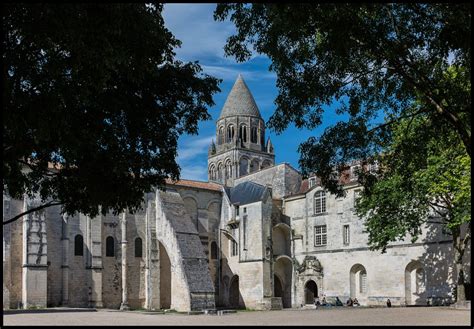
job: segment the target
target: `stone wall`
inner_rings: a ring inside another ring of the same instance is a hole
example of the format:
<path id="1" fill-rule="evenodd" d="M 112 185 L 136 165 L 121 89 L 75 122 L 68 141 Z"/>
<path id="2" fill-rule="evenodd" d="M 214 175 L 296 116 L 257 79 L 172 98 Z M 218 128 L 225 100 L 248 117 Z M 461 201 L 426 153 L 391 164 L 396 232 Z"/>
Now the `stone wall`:
<path id="1" fill-rule="evenodd" d="M 283 164 L 276 165 L 272 167 L 266 168 L 254 173 L 236 179 L 234 183 L 236 185 L 248 181 L 271 187 L 272 191 L 272 196 L 274 199 L 278 199 L 295 194 L 299 191 L 301 184 L 301 175 L 287 163 L 281 163 Z"/>

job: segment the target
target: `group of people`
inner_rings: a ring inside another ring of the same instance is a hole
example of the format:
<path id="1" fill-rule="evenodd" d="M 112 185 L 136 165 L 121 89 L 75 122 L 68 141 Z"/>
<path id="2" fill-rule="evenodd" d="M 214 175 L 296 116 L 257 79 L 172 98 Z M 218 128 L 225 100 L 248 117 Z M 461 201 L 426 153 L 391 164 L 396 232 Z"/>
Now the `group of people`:
<path id="1" fill-rule="evenodd" d="M 351 299 L 353 298 L 349 298 L 346 303 L 346 306 L 352 306 L 356 307 L 361 305 L 360 304 L 358 300 L 356 299 L 358 298 Z M 337 298 L 336 303 L 338 299 L 339 298 Z"/>
<path id="2" fill-rule="evenodd" d="M 315 298 L 315 305 L 316 307 L 323 306 L 332 306 L 332 304 L 328 303 L 325 296 L 323 296 L 320 302 L 319 298 Z M 346 303 L 346 306 L 352 306 L 357 307 L 355 306 L 360 306 L 360 304 L 357 298 L 351 299 L 353 298 L 349 298 Z M 344 306 L 342 302 L 339 298 L 340 297 L 336 297 L 335 304 L 335 306 Z"/>
<path id="3" fill-rule="evenodd" d="M 327 303 L 325 295 L 320 302 L 319 298 L 315 298 L 315 305 L 316 307 L 323 306 L 332 306 L 332 304 L 328 303 Z M 351 299 L 353 298 L 349 298 L 346 303 L 346 306 L 350 306 L 355 307 L 360 306 L 360 304 L 357 298 Z M 335 306 L 344 306 L 342 302 L 339 298 L 340 297 L 336 297 L 335 304 Z M 387 299 L 387 307 L 391 307 L 392 305 L 390 299 Z"/>

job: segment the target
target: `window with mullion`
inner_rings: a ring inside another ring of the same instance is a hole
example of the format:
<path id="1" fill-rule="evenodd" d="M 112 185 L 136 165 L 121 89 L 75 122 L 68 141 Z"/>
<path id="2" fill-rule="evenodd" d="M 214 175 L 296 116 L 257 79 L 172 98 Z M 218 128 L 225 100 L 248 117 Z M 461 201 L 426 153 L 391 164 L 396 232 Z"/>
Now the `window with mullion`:
<path id="1" fill-rule="evenodd" d="M 315 193 L 314 200 L 314 214 L 321 214 L 326 212 L 326 198 L 325 191 L 319 191 Z"/>

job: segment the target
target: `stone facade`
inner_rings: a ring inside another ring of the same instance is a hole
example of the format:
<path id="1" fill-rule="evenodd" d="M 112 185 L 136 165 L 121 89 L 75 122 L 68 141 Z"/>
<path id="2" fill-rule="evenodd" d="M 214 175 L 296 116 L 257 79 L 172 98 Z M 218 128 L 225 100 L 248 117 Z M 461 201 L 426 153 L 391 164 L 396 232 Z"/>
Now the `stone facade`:
<path id="1" fill-rule="evenodd" d="M 331 303 L 338 296 L 344 303 L 349 297 L 357 298 L 362 305 L 384 305 L 388 298 L 395 305 L 427 304 L 447 304 L 453 302 L 454 284 L 452 237 L 444 232 L 441 226 L 433 222 L 423 227 L 423 233 L 413 244 L 408 236 L 402 241 L 390 244 L 384 254 L 369 250 L 362 220 L 355 215 L 354 202 L 361 188 L 350 178 L 345 186 L 346 197 L 338 198 L 326 192 L 316 179 L 303 180 L 299 172 L 286 163 L 275 165 L 272 142 L 265 143 L 265 127 L 255 102 L 243 79 L 239 76 L 217 121 L 216 141 L 209 149 L 209 182 L 182 180 L 177 182 L 167 181 L 166 190 L 155 190 L 145 195 L 142 209 L 135 213 L 109 214 L 92 218 L 80 214 L 70 217 L 61 214 L 57 206 L 30 214 L 3 228 L 3 308 L 18 308 L 68 306 L 73 307 L 100 307 L 120 309 L 172 309 L 183 311 L 237 307 L 256 309 L 277 309 L 304 306 L 324 297 Z M 33 207 L 39 202 L 33 199 L 16 200 L 3 194 L 4 220 Z M 466 277 L 470 280 L 470 248 L 466 255 Z"/>

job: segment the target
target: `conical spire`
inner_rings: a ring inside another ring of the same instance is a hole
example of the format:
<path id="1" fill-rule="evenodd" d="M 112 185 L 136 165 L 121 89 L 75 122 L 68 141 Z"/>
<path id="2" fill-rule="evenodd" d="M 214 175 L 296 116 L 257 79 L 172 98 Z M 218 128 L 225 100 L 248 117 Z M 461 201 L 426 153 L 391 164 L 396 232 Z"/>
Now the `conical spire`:
<path id="1" fill-rule="evenodd" d="M 220 115 L 219 119 L 230 116 L 244 115 L 245 116 L 253 116 L 261 118 L 261 116 L 255 101 L 248 87 L 240 74 L 239 74 L 227 98 Z"/>

